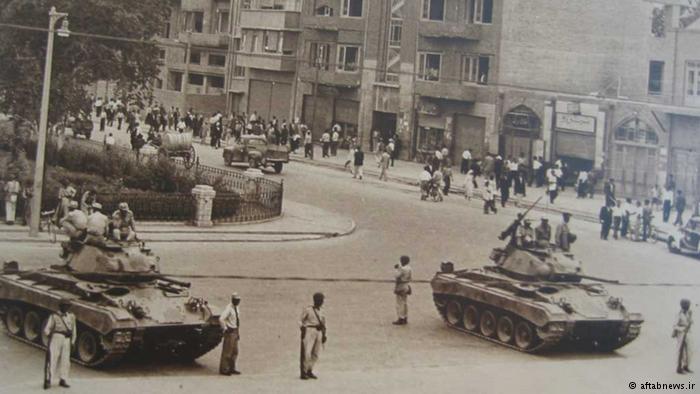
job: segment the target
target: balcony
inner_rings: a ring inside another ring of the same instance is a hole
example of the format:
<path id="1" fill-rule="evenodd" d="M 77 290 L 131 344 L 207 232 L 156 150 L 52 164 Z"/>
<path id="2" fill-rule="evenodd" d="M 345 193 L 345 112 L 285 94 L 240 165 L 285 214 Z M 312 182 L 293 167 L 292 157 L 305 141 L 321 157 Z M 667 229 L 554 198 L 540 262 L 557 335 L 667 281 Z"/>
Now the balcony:
<path id="1" fill-rule="evenodd" d="M 464 85 L 457 83 L 446 83 L 422 81 L 419 80 L 415 82 L 415 92 L 421 96 L 447 100 L 474 102 L 477 100 L 478 86 L 468 85 Z"/>
<path id="2" fill-rule="evenodd" d="M 218 33 L 214 34 L 191 32 L 180 32 L 178 35 L 178 40 L 183 43 L 188 43 L 188 35 L 190 44 L 194 46 L 209 47 L 228 47 L 229 37 L 224 33 Z"/>
<path id="3" fill-rule="evenodd" d="M 248 91 L 248 82 L 249 81 L 244 78 L 231 78 L 229 82 L 229 91 L 236 94 L 240 94 L 244 93 Z"/>
<path id="4" fill-rule="evenodd" d="M 242 52 L 237 54 L 236 62 L 237 66 L 274 71 L 287 72 L 294 72 L 296 69 L 296 57 L 292 55 L 284 55 L 280 53 L 244 53 Z"/>
<path id="5" fill-rule="evenodd" d="M 284 10 L 277 10 L 259 9 L 255 10 L 245 9 L 241 11 L 240 25 L 242 29 L 258 29 L 281 30 L 300 30 L 300 12 Z"/>
<path id="6" fill-rule="evenodd" d="M 329 31 L 335 31 L 348 30 L 363 31 L 365 26 L 364 18 L 350 18 L 334 16 L 311 16 L 305 15 L 303 18 L 303 22 L 304 28 L 316 30 Z"/>
<path id="7" fill-rule="evenodd" d="M 358 72 L 354 73 L 338 72 L 322 70 L 307 66 L 302 68 L 300 71 L 300 79 L 306 82 L 310 82 L 312 83 L 317 82 L 320 84 L 332 86 L 355 88 L 360 86 L 361 80 L 361 73 Z"/>
<path id="8" fill-rule="evenodd" d="M 433 21 L 421 21 L 420 26 L 420 35 L 429 38 L 450 38 L 468 40 L 481 40 L 481 31 L 482 26 L 478 24 L 473 24 Z"/>

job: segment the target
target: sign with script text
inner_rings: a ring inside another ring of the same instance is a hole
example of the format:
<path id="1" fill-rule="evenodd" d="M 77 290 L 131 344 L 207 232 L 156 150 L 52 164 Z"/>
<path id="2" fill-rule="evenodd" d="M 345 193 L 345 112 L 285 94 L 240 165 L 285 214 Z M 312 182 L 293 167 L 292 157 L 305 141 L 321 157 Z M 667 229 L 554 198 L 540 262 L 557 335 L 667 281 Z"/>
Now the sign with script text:
<path id="1" fill-rule="evenodd" d="M 559 129 L 581 132 L 591 133 L 595 133 L 596 127 L 596 118 L 588 116 L 565 113 L 556 113 L 556 127 Z"/>

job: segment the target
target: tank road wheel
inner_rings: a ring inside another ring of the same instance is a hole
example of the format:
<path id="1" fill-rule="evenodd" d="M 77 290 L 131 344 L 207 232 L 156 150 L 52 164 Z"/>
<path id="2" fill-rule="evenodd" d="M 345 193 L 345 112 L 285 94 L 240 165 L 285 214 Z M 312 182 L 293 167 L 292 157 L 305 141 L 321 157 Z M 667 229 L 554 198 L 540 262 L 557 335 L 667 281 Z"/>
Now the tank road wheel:
<path id="1" fill-rule="evenodd" d="M 37 311 L 29 311 L 25 316 L 23 325 L 25 338 L 32 342 L 36 342 L 42 335 L 42 319 Z"/>
<path id="2" fill-rule="evenodd" d="M 500 341 L 504 343 L 509 343 L 513 340 L 514 334 L 515 329 L 513 320 L 507 315 L 504 315 L 499 317 L 497 325 L 497 336 Z"/>
<path id="3" fill-rule="evenodd" d="M 514 334 L 515 345 L 522 350 L 528 350 L 535 344 L 536 340 L 536 336 L 534 328 L 529 322 L 525 321 L 521 321 L 516 324 L 515 329 L 515 336 Z"/>
<path id="4" fill-rule="evenodd" d="M 93 363 L 101 355 L 103 351 L 99 336 L 96 332 L 86 328 L 82 328 L 78 334 L 76 350 L 76 355 L 79 360 L 87 364 Z"/>
<path id="5" fill-rule="evenodd" d="M 449 325 L 454 326 L 458 326 L 462 319 L 462 311 L 461 306 L 456 300 L 452 300 L 447 303 L 446 309 L 445 318 Z"/>
<path id="6" fill-rule="evenodd" d="M 482 314 L 480 320 L 480 330 L 483 335 L 487 337 L 492 337 L 496 334 L 497 320 L 495 314 L 489 310 L 485 310 Z"/>
<path id="7" fill-rule="evenodd" d="M 479 313 L 478 308 L 474 305 L 468 305 L 464 308 L 463 319 L 463 323 L 465 328 L 470 331 L 477 331 L 479 327 Z"/>
<path id="8" fill-rule="evenodd" d="M 16 306 L 12 306 L 6 313 L 5 320 L 6 326 L 10 334 L 19 336 L 21 334 L 23 326 L 23 313 L 21 308 Z"/>

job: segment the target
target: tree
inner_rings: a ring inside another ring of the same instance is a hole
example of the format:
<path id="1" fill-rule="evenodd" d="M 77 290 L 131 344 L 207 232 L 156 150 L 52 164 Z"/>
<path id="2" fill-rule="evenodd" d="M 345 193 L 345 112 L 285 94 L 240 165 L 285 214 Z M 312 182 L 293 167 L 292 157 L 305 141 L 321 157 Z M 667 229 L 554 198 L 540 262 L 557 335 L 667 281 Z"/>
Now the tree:
<path id="1" fill-rule="evenodd" d="M 99 80 L 107 80 L 117 82 L 126 99 L 140 101 L 150 96 L 152 83 L 158 74 L 160 63 L 157 47 L 152 39 L 158 35 L 167 20 L 173 0 L 0 0 L 0 22 L 46 29 L 48 22 L 48 10 L 54 5 L 58 11 L 68 13 L 69 29 L 75 32 L 148 41 L 144 43 L 81 36 L 73 34 L 67 38 L 56 37 L 54 44 L 49 120 L 49 124 L 55 124 L 67 114 L 77 114 L 90 108 L 90 101 L 87 86 Z M 14 114 L 38 123 L 41 98 L 47 35 L 46 31 L 37 31 L 0 26 L 0 111 Z"/>

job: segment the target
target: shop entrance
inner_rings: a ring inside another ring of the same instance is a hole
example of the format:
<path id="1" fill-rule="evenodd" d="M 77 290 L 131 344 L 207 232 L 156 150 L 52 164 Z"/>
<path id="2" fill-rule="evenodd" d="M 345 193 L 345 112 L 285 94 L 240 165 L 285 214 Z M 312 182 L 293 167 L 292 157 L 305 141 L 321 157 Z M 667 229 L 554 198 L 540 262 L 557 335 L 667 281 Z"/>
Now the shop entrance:
<path id="1" fill-rule="evenodd" d="M 372 128 L 372 132 L 375 130 L 379 131 L 381 140 L 386 143 L 392 135 L 396 132 L 397 120 L 397 115 L 394 113 L 375 111 L 373 113 Z M 370 138 L 370 146 L 373 151 L 375 149 L 374 145 L 374 141 Z"/>
<path id="2" fill-rule="evenodd" d="M 634 118 L 623 123 L 616 128 L 614 137 L 615 141 L 611 167 L 608 175 L 614 179 L 621 196 L 645 197 L 653 186 L 658 183 L 657 174 L 658 148 L 659 139 L 656 131 L 646 123 L 638 118 Z"/>
<path id="3" fill-rule="evenodd" d="M 540 138 L 541 126 L 541 119 L 529 107 L 522 105 L 511 110 L 504 116 L 503 123 L 503 127 L 499 141 L 499 152 L 504 159 L 510 157 L 523 157 L 529 162 L 532 160 L 534 141 Z"/>

